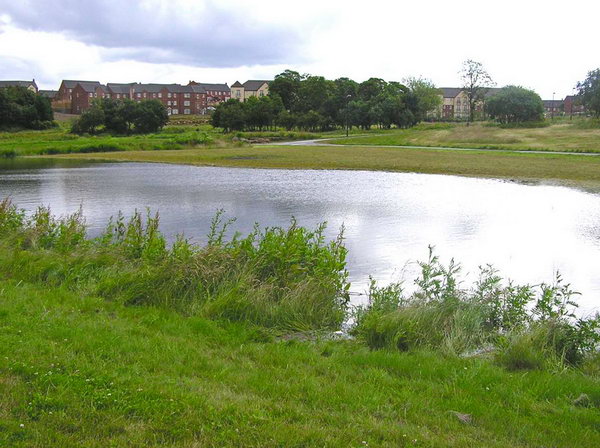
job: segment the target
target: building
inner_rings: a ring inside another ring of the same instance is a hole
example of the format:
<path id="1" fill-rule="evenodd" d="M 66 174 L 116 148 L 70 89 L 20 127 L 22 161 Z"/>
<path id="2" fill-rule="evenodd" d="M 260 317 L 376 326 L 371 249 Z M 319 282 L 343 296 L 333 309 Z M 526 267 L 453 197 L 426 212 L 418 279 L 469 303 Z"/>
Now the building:
<path id="1" fill-rule="evenodd" d="M 54 100 L 58 92 L 59 91 L 53 90 L 40 90 L 39 89 L 38 94 L 44 97 L 48 98 L 52 101 Z"/>
<path id="2" fill-rule="evenodd" d="M 0 88 L 11 87 L 24 87 L 36 93 L 38 92 L 38 87 L 34 78 L 32 81 L 14 80 L 4 80 L 0 81 Z"/>
<path id="3" fill-rule="evenodd" d="M 107 86 L 103 85 L 98 82 L 86 82 L 82 81 L 77 83 L 71 90 L 71 102 L 70 113 L 75 114 L 80 114 L 86 110 L 91 106 L 93 100 L 97 98 L 103 98 L 108 92 Z"/>
<path id="4" fill-rule="evenodd" d="M 189 81 L 188 85 L 193 87 L 198 92 L 204 91 L 206 95 L 206 102 L 207 108 L 212 108 L 223 102 L 228 101 L 231 97 L 231 89 L 227 84 L 201 83 L 193 81 Z"/>
<path id="5" fill-rule="evenodd" d="M 265 80 L 249 80 L 242 84 L 237 80 L 231 87 L 231 98 L 237 99 L 243 102 L 244 101 L 251 97 L 260 97 L 268 95 L 269 91 L 269 81 Z"/>
<path id="6" fill-rule="evenodd" d="M 543 100 L 544 112 L 546 117 L 550 116 L 551 117 L 563 114 L 564 106 L 564 100 Z"/>
<path id="7" fill-rule="evenodd" d="M 586 113 L 585 107 L 579 102 L 577 96 L 571 95 L 566 96 L 563 102 L 564 104 L 564 113 L 568 115 L 585 115 Z"/>
<path id="8" fill-rule="evenodd" d="M 470 112 L 470 108 L 467 93 L 463 88 L 457 87 L 445 87 L 440 88 L 442 100 L 440 107 L 437 112 L 437 118 L 448 120 L 465 120 L 469 118 Z M 476 114 L 480 115 L 483 114 L 485 101 L 481 101 L 476 104 Z M 497 88 L 489 88 L 486 93 L 485 97 L 491 96 L 497 93 L 501 89 Z"/>
<path id="9" fill-rule="evenodd" d="M 55 111 L 63 112 L 68 113 L 73 113 L 72 110 L 74 109 L 72 104 L 73 98 L 73 91 L 78 83 L 83 83 L 87 85 L 92 84 L 96 85 L 100 85 L 100 82 L 96 81 L 68 80 L 63 80 L 60 85 L 58 90 L 52 102 L 52 106 Z"/>

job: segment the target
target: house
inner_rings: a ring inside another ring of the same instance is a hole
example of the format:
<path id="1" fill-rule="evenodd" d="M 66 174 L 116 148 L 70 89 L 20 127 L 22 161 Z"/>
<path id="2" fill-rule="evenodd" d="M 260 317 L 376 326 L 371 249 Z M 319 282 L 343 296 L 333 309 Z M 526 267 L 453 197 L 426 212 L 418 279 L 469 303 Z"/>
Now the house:
<path id="1" fill-rule="evenodd" d="M 77 84 L 80 83 L 100 85 L 98 81 L 67 80 L 62 80 L 58 90 L 52 102 L 52 108 L 56 111 L 68 113 L 72 113 L 73 108 L 72 105 L 73 95 L 73 91 Z"/>
<path id="2" fill-rule="evenodd" d="M 38 94 L 44 97 L 49 98 L 52 102 L 56 96 L 58 92 L 59 91 L 53 90 L 40 90 L 39 89 Z"/>
<path id="3" fill-rule="evenodd" d="M 543 100 L 544 111 L 546 116 L 553 116 L 558 115 L 563 113 L 564 107 L 564 100 Z"/>
<path id="4" fill-rule="evenodd" d="M 74 86 L 71 93 L 72 98 L 71 103 L 70 113 L 75 114 L 80 114 L 86 110 L 91 106 L 93 100 L 97 98 L 103 98 L 108 92 L 107 86 L 103 85 L 98 82 L 90 82 L 80 81 Z"/>
<path id="5" fill-rule="evenodd" d="M 244 101 L 251 97 L 260 97 L 268 95 L 269 91 L 269 80 L 249 80 L 242 84 L 237 80 L 231 87 L 231 98 L 237 99 L 243 102 Z"/>
<path id="6" fill-rule="evenodd" d="M 156 99 L 163 103 L 167 109 L 169 115 L 185 114 L 185 115 L 206 113 L 207 103 L 207 96 L 204 88 L 197 86 L 174 84 L 133 84 L 131 93 L 134 101 L 140 101 L 150 99 Z"/>
<path id="7" fill-rule="evenodd" d="M 193 81 L 189 81 L 188 85 L 198 90 L 203 89 L 206 94 L 206 101 L 207 107 L 213 107 L 221 103 L 226 101 L 231 98 L 231 90 L 227 84 L 201 83 Z"/>
<path id="8" fill-rule="evenodd" d="M 24 87 L 36 93 L 38 92 L 38 87 L 34 78 L 32 81 L 14 80 L 4 80 L 0 81 L 0 88 L 11 87 Z"/>
<path id="9" fill-rule="evenodd" d="M 132 93 L 131 91 L 133 86 L 136 83 L 121 84 L 123 83 L 107 83 L 107 97 L 113 99 L 131 99 Z"/>
<path id="10" fill-rule="evenodd" d="M 586 113 L 585 107 L 579 102 L 577 96 L 571 95 L 565 97 L 563 101 L 564 105 L 564 113 L 570 115 L 585 115 Z"/>
<path id="11" fill-rule="evenodd" d="M 442 102 L 438 111 L 437 112 L 437 118 L 448 120 L 464 120 L 468 119 L 470 112 L 470 108 L 467 93 L 463 88 L 457 87 L 444 87 L 440 89 L 442 98 Z M 481 101 L 476 104 L 476 114 L 483 114 L 484 105 L 485 101 Z M 489 97 L 499 92 L 499 88 L 489 88 L 484 97 Z"/>

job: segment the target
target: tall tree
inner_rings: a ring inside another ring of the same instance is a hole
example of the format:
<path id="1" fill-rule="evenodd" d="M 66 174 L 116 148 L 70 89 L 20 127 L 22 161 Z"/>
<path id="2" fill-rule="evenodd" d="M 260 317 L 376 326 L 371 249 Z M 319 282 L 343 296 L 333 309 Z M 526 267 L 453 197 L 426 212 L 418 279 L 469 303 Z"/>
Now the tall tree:
<path id="1" fill-rule="evenodd" d="M 468 59 L 464 62 L 461 72 L 462 86 L 467 96 L 469 107 L 469 122 L 473 122 L 475 117 L 476 105 L 484 100 L 485 96 L 491 87 L 495 85 L 491 77 L 480 62 Z"/>
<path id="2" fill-rule="evenodd" d="M 542 120 L 544 112 L 543 103 L 539 95 L 533 91 L 519 86 L 505 86 L 498 93 L 490 97 L 486 103 L 486 110 L 490 117 L 496 119 L 502 123 L 516 123 L 538 121 Z"/>
<path id="3" fill-rule="evenodd" d="M 600 67 L 598 69 L 588 72 L 587 78 L 583 81 L 577 83 L 578 94 L 583 105 L 597 117 L 600 117 Z"/>
<path id="4" fill-rule="evenodd" d="M 426 118 L 428 113 L 432 112 L 438 109 L 442 102 L 442 93 L 440 89 L 436 88 L 435 84 L 431 80 L 420 77 L 410 77 L 403 80 L 404 83 L 416 97 L 417 103 L 416 117 L 420 120 Z"/>

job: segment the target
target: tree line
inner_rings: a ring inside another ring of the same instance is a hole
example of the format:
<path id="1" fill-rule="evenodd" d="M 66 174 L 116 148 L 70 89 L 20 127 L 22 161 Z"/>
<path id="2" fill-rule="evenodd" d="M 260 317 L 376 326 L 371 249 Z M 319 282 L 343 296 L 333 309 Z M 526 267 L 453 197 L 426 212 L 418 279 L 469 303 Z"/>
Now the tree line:
<path id="1" fill-rule="evenodd" d="M 233 99 L 219 105 L 212 114 L 212 124 L 227 131 L 262 130 L 277 126 L 290 130 L 295 129 L 311 131 L 319 130 L 323 131 L 347 126 L 367 129 L 374 125 L 384 128 L 395 126 L 403 128 L 412 126 L 425 118 L 428 112 L 437 108 L 441 101 L 440 92 L 431 81 L 421 78 L 408 78 L 403 83 L 389 82 L 379 78 L 371 78 L 361 83 L 345 78 L 329 80 L 321 76 L 304 75 L 291 70 L 287 70 L 277 76 L 269 85 L 269 95 L 262 97 L 250 97 L 244 102 Z"/>
<path id="2" fill-rule="evenodd" d="M 10 86 L 0 89 L 0 127 L 5 128 L 47 129 L 54 126 L 54 117 L 49 98 L 41 96 L 22 86 Z"/>
<path id="3" fill-rule="evenodd" d="M 149 133 L 158 131 L 168 123 L 168 111 L 159 100 L 144 100 L 137 102 L 128 99 L 118 100 L 107 98 L 95 99 L 90 108 L 82 113 L 78 119 L 73 122 L 71 132 L 78 134 L 94 134 L 104 131 L 114 134 L 127 135 L 134 133 Z"/>

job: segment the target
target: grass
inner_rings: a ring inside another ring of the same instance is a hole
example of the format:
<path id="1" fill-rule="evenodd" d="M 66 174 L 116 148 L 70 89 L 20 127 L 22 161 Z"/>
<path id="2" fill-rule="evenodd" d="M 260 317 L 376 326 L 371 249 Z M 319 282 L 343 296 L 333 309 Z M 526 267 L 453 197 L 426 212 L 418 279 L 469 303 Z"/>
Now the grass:
<path id="1" fill-rule="evenodd" d="M 418 149 L 352 146 L 347 147 L 307 146 L 261 146 L 257 147 L 219 148 L 207 148 L 192 150 L 143 152 L 133 151 L 118 153 L 72 154 L 68 158 L 113 161 L 156 162 L 205 166 L 245 167 L 250 168 L 374 170 L 409 172 L 517 179 L 554 179 L 568 182 L 597 184 L 600 180 L 600 157 L 552 154 L 530 154 L 503 152 Z"/>
<path id="2" fill-rule="evenodd" d="M 180 239 L 168 248 L 157 229 L 157 217 L 136 214 L 129 220 L 117 217 L 97 240 L 85 240 L 85 226 L 79 213 L 56 219 L 44 207 L 28 218 L 8 201 L 0 202 L 0 445 L 14 447 L 145 447 L 160 446 L 181 447 L 380 446 L 467 447 L 594 446 L 600 443 L 600 372 L 570 368 L 555 372 L 542 369 L 513 373 L 482 357 L 461 358 L 439 350 L 416 349 L 403 353 L 393 350 L 370 350 L 362 339 L 331 339 L 329 330 L 339 328 L 344 303 L 333 299 L 345 292 L 344 251 L 339 241 L 325 243 L 318 228 L 313 232 L 300 228 L 256 230 L 250 237 L 225 240 L 226 222 L 217 215 L 210 230 L 207 247 L 194 247 Z M 258 314 L 238 311 L 266 303 Z M 305 284 L 321 279 L 318 289 L 305 289 Z M 435 274 L 423 288 L 437 284 Z"/>
<path id="3" fill-rule="evenodd" d="M 469 126 L 465 124 L 423 124 L 411 129 L 401 130 L 392 130 L 379 135 L 356 136 L 352 137 L 335 139 L 331 143 L 349 144 L 365 146 L 377 145 L 408 146 L 450 147 L 461 148 L 556 151 L 577 152 L 600 152 L 600 126 L 591 121 L 576 120 L 572 122 L 565 121 L 545 127 L 525 128 L 504 128 L 480 123 L 476 123 Z"/>
<path id="4" fill-rule="evenodd" d="M 86 135 L 80 136 L 69 133 L 69 122 L 62 122 L 58 128 L 40 131 L 0 132 L 0 157 L 13 157 L 18 156 L 127 151 L 134 150 L 175 150 L 184 148 L 203 147 L 242 146 L 240 139 L 250 139 L 259 138 L 276 141 L 285 139 L 292 140 L 315 138 L 320 135 L 304 133 L 280 131 L 224 134 L 208 124 L 198 121 L 176 118 L 172 123 L 159 132 L 154 134 L 125 136 L 113 136 L 104 134 L 93 136 Z"/>

